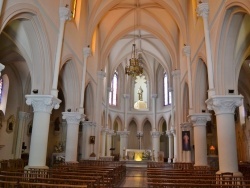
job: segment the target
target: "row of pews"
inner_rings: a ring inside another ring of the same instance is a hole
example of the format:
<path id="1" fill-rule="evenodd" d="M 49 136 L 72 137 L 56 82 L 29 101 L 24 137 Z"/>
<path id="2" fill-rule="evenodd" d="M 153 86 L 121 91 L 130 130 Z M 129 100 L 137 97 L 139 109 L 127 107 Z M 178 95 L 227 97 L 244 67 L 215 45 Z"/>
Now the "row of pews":
<path id="1" fill-rule="evenodd" d="M 147 168 L 147 183 L 148 187 L 157 188 L 204 188 L 208 187 L 211 188 L 246 188 L 250 187 L 250 181 L 246 173 L 241 176 L 235 176 L 231 173 L 225 172 L 226 173 L 216 174 L 218 170 L 203 166 L 199 167 L 195 166 L 191 163 L 178 163 L 170 164 L 149 162 Z"/>
<path id="2" fill-rule="evenodd" d="M 113 187 L 117 184 L 119 184 L 126 174 L 126 166 L 124 162 L 114 161 L 97 161 L 83 160 L 78 163 L 69 163 L 59 164 L 54 166 L 49 169 L 32 169 L 24 170 L 24 168 L 10 169 L 5 170 L 1 169 L 0 174 L 0 187 L 7 188 L 37 188 L 56 187 L 60 188 L 64 187 L 87 188 L 106 188 Z"/>

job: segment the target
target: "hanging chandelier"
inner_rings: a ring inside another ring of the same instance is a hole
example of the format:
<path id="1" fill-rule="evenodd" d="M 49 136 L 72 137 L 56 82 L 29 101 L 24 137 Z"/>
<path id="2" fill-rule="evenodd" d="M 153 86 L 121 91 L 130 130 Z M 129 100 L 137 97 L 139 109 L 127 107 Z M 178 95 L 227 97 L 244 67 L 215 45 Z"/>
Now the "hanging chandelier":
<path id="1" fill-rule="evenodd" d="M 136 57 L 136 53 L 135 46 L 136 48 L 135 42 L 132 46 L 132 50 L 131 59 L 129 59 L 129 66 L 128 64 L 125 68 L 125 74 L 127 74 L 127 75 L 135 77 L 141 75 L 143 72 L 143 67 L 141 65 L 141 60 Z"/>

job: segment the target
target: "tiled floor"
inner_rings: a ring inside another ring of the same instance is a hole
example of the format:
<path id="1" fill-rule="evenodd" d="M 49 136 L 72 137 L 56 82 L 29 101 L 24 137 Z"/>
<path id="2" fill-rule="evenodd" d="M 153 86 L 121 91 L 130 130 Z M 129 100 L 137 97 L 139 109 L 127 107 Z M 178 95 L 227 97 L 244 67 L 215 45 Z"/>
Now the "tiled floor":
<path id="1" fill-rule="evenodd" d="M 146 180 L 147 182 L 146 168 L 138 167 L 127 167 L 126 172 L 126 176 L 122 182 L 118 185 L 117 184 L 116 188 L 120 187 L 133 188 L 139 187 L 141 188 L 145 188 L 147 187 Z"/>

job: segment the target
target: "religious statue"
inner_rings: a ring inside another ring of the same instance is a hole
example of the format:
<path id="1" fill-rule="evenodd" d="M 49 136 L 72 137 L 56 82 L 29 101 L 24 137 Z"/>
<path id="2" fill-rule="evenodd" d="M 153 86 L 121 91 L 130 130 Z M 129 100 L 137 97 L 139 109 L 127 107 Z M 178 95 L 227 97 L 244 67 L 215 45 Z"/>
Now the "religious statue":
<path id="1" fill-rule="evenodd" d="M 143 91 L 140 85 L 140 89 L 139 87 L 137 94 L 138 92 L 138 97 L 140 101 L 143 101 L 142 95 L 143 93 Z"/>

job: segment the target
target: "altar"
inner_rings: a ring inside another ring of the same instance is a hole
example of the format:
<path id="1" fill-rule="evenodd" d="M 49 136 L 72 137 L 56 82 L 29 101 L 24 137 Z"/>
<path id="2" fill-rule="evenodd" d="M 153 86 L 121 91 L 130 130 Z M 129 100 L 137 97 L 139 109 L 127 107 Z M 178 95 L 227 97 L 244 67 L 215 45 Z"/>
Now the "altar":
<path id="1" fill-rule="evenodd" d="M 152 151 L 147 149 L 146 150 L 140 149 L 125 149 L 124 152 L 125 160 L 136 161 L 151 161 L 152 159 Z"/>

